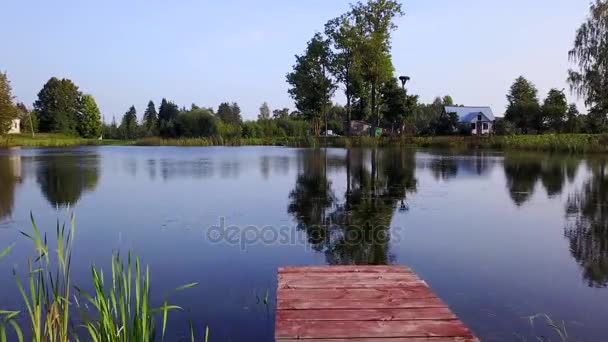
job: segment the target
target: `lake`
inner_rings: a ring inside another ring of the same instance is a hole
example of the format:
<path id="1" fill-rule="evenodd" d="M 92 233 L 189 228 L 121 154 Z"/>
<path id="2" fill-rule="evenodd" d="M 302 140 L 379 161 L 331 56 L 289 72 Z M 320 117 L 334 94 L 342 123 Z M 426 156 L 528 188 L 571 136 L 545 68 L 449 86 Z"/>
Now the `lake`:
<path id="1" fill-rule="evenodd" d="M 30 210 L 41 229 L 54 234 L 56 222 L 68 219 L 68 209 L 76 215 L 76 232 L 72 263 L 73 283 L 90 289 L 92 263 L 108 271 L 113 251 L 132 252 L 150 266 L 153 300 L 160 306 L 166 293 L 183 284 L 199 281 L 200 286 L 169 295 L 170 302 L 186 309 L 170 316 L 170 341 L 188 336 L 188 319 L 192 319 L 200 334 L 209 325 L 211 341 L 273 340 L 276 268 L 287 265 L 364 264 L 402 264 L 413 268 L 483 341 L 514 341 L 517 334 L 529 339 L 549 332 L 539 320 L 533 329 L 526 317 L 542 312 L 566 323 L 570 335 L 581 341 L 598 341 L 606 339 L 608 310 L 608 159 L 597 156 L 579 157 L 544 154 L 477 152 L 458 154 L 441 151 L 405 149 L 297 149 L 277 147 L 106 147 L 56 148 L 0 150 L 0 249 L 16 241 L 15 249 L 0 263 L 0 308 L 22 308 L 11 270 L 23 275 L 27 268 L 27 257 L 34 254 L 33 246 L 18 230 L 31 231 Z"/>

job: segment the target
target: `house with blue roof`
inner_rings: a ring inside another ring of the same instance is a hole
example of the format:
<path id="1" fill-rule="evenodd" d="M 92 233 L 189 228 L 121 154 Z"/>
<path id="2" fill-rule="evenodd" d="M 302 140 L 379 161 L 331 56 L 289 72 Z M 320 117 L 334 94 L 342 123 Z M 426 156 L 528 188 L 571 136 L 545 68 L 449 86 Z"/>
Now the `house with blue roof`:
<path id="1" fill-rule="evenodd" d="M 459 124 L 470 128 L 472 135 L 482 135 L 491 134 L 493 130 L 493 126 L 496 119 L 491 108 L 489 107 L 479 107 L 457 106 L 444 106 L 444 114 L 450 114 L 454 113 L 458 116 Z"/>

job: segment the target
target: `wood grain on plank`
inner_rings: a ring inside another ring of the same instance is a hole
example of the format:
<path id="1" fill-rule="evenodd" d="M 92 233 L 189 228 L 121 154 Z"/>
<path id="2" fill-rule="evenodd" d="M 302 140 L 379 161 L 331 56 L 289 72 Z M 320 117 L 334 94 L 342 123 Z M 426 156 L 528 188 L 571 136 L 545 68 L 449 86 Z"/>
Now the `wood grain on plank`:
<path id="1" fill-rule="evenodd" d="M 360 288 L 399 288 L 417 286 L 426 286 L 425 282 L 421 280 L 402 281 L 386 280 L 371 280 L 347 281 L 336 279 L 301 279 L 301 280 L 279 281 L 279 289 L 337 289 Z"/>
<path id="2" fill-rule="evenodd" d="M 311 300 L 325 300 L 332 299 L 355 300 L 375 299 L 394 298 L 433 298 L 437 296 L 426 286 L 412 286 L 401 288 L 383 288 L 327 289 L 283 289 L 277 293 L 278 300 L 296 299 L 311 298 Z"/>
<path id="3" fill-rule="evenodd" d="M 337 339 L 308 339 L 304 341 L 308 342 L 479 342 L 478 338 L 456 337 L 425 337 L 421 338 L 417 337 L 405 337 L 403 338 L 392 338 L 388 339 L 384 338 L 359 338 Z M 277 339 L 277 341 L 286 342 L 292 342 L 303 341 L 300 339 Z"/>
<path id="4" fill-rule="evenodd" d="M 428 320 L 424 321 L 284 321 L 276 327 L 275 334 L 276 338 L 297 338 L 301 339 L 322 338 L 330 339 L 343 338 L 389 338 L 412 337 L 473 337 L 470 331 L 459 320 L 440 320 L 436 321 Z"/>
<path id="5" fill-rule="evenodd" d="M 412 270 L 404 266 L 305 266 L 301 267 L 293 266 L 283 267 L 279 268 L 279 273 L 283 274 L 288 273 L 335 273 L 339 272 L 352 273 L 393 273 L 397 272 L 412 273 Z"/>
<path id="6" fill-rule="evenodd" d="M 427 320 L 431 319 L 440 320 L 448 320 L 458 318 L 446 307 L 441 307 L 437 308 L 421 308 L 399 309 L 366 309 L 322 310 L 278 310 L 276 319 L 278 323 L 289 320 L 298 321 L 390 321 L 419 320 Z"/>
<path id="7" fill-rule="evenodd" d="M 418 299 L 396 298 L 387 298 L 372 300 L 343 300 L 337 299 L 316 301 L 309 298 L 304 298 L 300 299 L 279 300 L 277 304 L 277 309 L 282 310 L 298 310 L 321 309 L 379 309 L 400 308 L 404 309 L 413 308 L 438 308 L 447 306 L 438 298 L 424 298 Z"/>
<path id="8" fill-rule="evenodd" d="M 419 277 L 412 273 L 357 273 L 340 272 L 336 273 L 312 273 L 308 274 L 296 273 L 287 273 L 278 275 L 279 281 L 288 281 L 311 280 L 334 280 L 349 281 L 372 280 L 398 280 L 407 281 L 420 280 Z"/>

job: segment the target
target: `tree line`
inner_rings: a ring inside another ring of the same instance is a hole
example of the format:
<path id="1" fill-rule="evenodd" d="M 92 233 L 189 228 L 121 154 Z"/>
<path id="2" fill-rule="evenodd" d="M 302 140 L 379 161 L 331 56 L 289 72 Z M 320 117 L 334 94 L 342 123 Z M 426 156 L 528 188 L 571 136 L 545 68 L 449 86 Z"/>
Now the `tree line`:
<path id="1" fill-rule="evenodd" d="M 170 137 L 206 137 L 211 136 L 256 138 L 260 137 L 318 135 L 331 130 L 341 135 L 350 135 L 350 120 L 363 120 L 370 123 L 372 135 L 379 126 L 391 134 L 426 135 L 442 135 L 464 133 L 459 130 L 458 117 L 442 112 L 445 105 L 456 105 L 450 96 L 439 97 L 429 104 L 419 103 L 418 95 L 409 95 L 405 88 L 406 78 L 396 77 L 391 54 L 391 35 L 397 28 L 396 19 L 404 15 L 402 5 L 396 0 L 369 0 L 352 4 L 347 12 L 328 21 L 321 32 L 311 38 L 302 54 L 296 56 L 292 70 L 286 76 L 289 95 L 294 99 L 296 111 L 285 108 L 272 111 L 267 103 L 261 104 L 257 121 L 243 121 L 240 108 L 236 102 L 223 102 L 216 108 L 200 107 L 193 104 L 187 109 L 163 98 L 158 107 L 150 100 L 140 123 L 133 105 L 118 119 L 106 125 L 102 120 L 94 96 L 82 93 L 71 80 L 52 77 L 43 87 L 31 111 L 22 103 L 14 104 L 7 73 L 0 73 L 0 133 L 6 133 L 13 118 L 20 117 L 22 132 L 54 132 L 91 138 L 102 137 L 128 139 L 152 136 Z M 608 131 L 608 42 L 608 0 L 595 0 L 590 6 L 590 15 L 577 31 L 573 48 L 568 55 L 575 68 L 568 71 L 568 82 L 573 93 L 583 99 L 588 110 L 586 116 L 580 113 L 574 104 L 569 104 L 564 89 L 552 88 L 541 104 L 535 85 L 522 76 L 516 79 L 506 95 L 508 103 L 504 119 L 496 121 L 495 132 L 499 134 L 563 133 L 600 133 Z M 346 104 L 342 106 L 332 101 L 338 88 L 345 93 Z"/>

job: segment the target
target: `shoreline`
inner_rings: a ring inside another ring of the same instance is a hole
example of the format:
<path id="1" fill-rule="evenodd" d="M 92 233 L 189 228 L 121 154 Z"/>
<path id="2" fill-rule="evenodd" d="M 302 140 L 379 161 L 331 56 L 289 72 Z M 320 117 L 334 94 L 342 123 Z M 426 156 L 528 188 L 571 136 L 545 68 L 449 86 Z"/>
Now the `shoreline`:
<path id="1" fill-rule="evenodd" d="M 367 137 L 283 137 L 261 138 L 239 138 L 225 139 L 221 137 L 197 138 L 173 138 L 167 139 L 155 137 L 132 140 L 103 140 L 78 138 L 52 134 L 39 134 L 34 137 L 24 135 L 0 137 L 0 148 L 25 147 L 63 147 L 86 146 L 201 146 L 274 146 L 297 147 L 334 147 L 338 148 L 359 147 L 374 147 L 407 146 L 427 148 L 439 148 L 461 150 L 494 150 L 503 151 L 510 150 L 575 153 L 608 153 L 608 134 L 561 134 L 494 136 L 485 137 L 453 136 L 377 138 Z"/>

